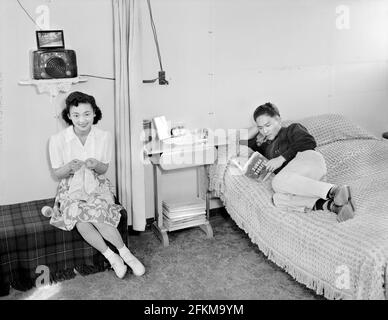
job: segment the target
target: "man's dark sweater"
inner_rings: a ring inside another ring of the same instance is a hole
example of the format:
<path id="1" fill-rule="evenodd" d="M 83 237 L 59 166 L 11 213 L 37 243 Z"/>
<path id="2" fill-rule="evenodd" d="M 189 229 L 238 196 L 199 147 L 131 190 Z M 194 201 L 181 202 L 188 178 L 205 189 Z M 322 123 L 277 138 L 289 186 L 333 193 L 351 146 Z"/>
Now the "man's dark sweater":
<path id="1" fill-rule="evenodd" d="M 294 123 L 286 127 L 282 127 L 278 133 L 274 140 L 265 142 L 258 147 L 256 143 L 256 136 L 248 141 L 248 145 L 252 150 L 260 152 L 263 155 L 268 159 L 272 159 L 282 155 L 286 160 L 281 167 L 274 171 L 275 175 L 283 168 L 295 157 L 298 152 L 309 150 L 314 150 L 317 146 L 314 138 L 302 124 Z"/>

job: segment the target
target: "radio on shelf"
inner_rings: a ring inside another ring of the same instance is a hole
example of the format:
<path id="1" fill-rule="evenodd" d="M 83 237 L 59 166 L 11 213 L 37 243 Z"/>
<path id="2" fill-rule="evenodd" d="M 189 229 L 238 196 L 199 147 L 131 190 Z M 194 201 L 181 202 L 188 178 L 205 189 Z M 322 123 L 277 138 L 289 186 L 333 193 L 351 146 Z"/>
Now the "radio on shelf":
<path id="1" fill-rule="evenodd" d="M 46 79 L 69 78 L 73 78 L 78 76 L 77 67 L 76 54 L 74 50 L 65 49 L 63 31 L 61 30 L 47 30 L 43 31 L 36 31 L 36 34 L 38 50 L 32 51 L 31 56 L 32 75 L 33 79 Z"/>

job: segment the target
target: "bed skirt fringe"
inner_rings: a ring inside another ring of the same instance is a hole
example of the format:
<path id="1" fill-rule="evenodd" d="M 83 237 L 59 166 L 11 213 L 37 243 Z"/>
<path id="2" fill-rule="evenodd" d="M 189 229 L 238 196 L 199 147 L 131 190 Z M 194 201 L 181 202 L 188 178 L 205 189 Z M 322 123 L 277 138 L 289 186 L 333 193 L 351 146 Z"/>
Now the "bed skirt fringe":
<path id="1" fill-rule="evenodd" d="M 233 208 L 229 207 L 227 202 L 222 193 L 221 192 L 220 198 L 225 206 L 225 208 L 231 216 L 238 226 L 242 230 L 247 233 L 252 242 L 256 244 L 260 250 L 266 257 L 289 274 L 298 282 L 304 284 L 308 288 L 314 290 L 317 294 L 322 295 L 326 298 L 332 300 L 348 299 L 352 299 L 351 297 L 337 290 L 330 285 L 310 275 L 306 274 L 306 272 L 302 272 L 292 264 L 280 254 L 273 250 L 268 247 L 261 239 L 247 228 L 244 223 L 234 211 Z"/>

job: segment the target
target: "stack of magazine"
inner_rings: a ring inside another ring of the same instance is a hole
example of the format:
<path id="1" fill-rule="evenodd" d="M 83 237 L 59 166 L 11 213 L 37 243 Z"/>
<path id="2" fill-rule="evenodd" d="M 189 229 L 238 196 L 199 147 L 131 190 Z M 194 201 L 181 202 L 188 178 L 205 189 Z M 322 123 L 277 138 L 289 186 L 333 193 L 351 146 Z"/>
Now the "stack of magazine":
<path id="1" fill-rule="evenodd" d="M 165 227 L 169 230 L 175 230 L 188 227 L 197 226 L 206 222 L 206 208 L 205 201 L 201 199 L 197 198 L 196 199 L 184 201 L 175 202 L 169 201 L 162 201 L 163 217 L 163 222 Z"/>

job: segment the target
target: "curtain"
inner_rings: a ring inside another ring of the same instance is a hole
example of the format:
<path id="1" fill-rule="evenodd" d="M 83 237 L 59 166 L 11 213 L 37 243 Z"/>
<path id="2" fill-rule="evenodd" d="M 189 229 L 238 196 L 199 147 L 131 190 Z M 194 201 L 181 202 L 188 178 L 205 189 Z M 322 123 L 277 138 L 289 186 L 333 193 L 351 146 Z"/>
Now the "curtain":
<path id="1" fill-rule="evenodd" d="M 3 179 L 3 170 L 5 166 L 4 167 L 3 160 L 4 155 L 3 148 L 3 124 L 4 126 L 3 119 L 4 112 L 3 99 L 3 78 L 2 73 L 0 68 L 0 186 L 5 186 Z M 4 198 L 3 200 L 4 195 L 4 191 L 0 192 L 0 204 L 1 206 L 4 202 Z M 2 56 L 0 52 L 0 67 L 1 69 L 2 67 Z M 0 38 L 1 40 L 1 36 L 0 34 Z"/>
<path id="2" fill-rule="evenodd" d="M 139 186 L 144 185 L 144 178 L 139 178 L 138 170 L 144 172 L 144 168 L 140 165 L 138 157 L 136 157 L 137 143 L 138 139 L 131 138 L 131 132 L 136 134 L 137 130 L 137 126 L 133 125 L 134 121 L 133 116 L 131 116 L 131 64 L 133 53 L 134 8 L 135 0 L 113 0 L 114 45 L 115 69 L 115 127 L 117 187 L 117 194 L 120 202 L 126 209 L 128 213 L 128 224 L 132 226 L 134 230 L 141 231 L 145 231 L 146 220 L 145 216 L 144 187 L 142 191 Z"/>

